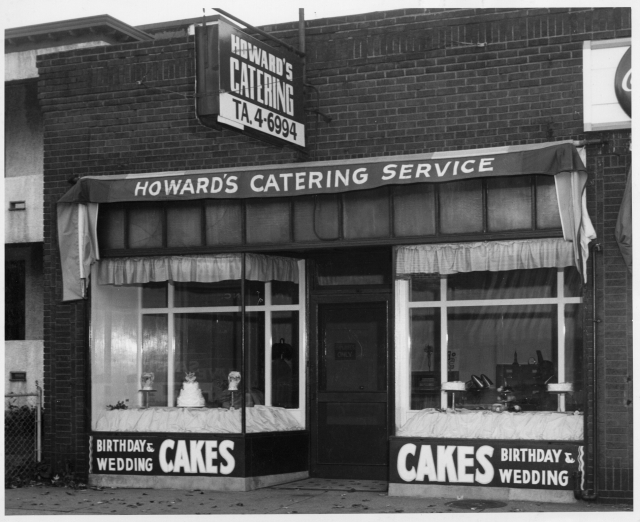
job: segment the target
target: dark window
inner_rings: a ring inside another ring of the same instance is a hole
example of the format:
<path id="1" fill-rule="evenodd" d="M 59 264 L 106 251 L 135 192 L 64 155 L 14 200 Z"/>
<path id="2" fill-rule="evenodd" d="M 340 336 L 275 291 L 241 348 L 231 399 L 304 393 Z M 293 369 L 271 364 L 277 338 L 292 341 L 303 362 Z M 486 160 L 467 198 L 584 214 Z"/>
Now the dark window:
<path id="1" fill-rule="evenodd" d="M 436 185 L 424 183 L 420 185 L 408 185 L 395 187 L 393 192 L 394 232 L 395 236 L 430 236 L 436 234 Z"/>
<path id="2" fill-rule="evenodd" d="M 238 200 L 210 200 L 204 202 L 205 213 L 206 241 L 206 245 L 234 245 L 242 243 L 242 202 Z"/>
<path id="3" fill-rule="evenodd" d="M 340 207 L 341 199 L 340 195 L 329 194 L 331 195 L 317 195 L 306 197 L 294 198 L 294 237 L 295 241 L 318 241 L 335 240 L 340 238 Z"/>
<path id="4" fill-rule="evenodd" d="M 163 246 L 163 208 L 159 205 L 137 205 L 128 209 L 128 247 L 133 249 L 136 248 L 157 248 Z"/>
<path id="5" fill-rule="evenodd" d="M 522 176 L 509 177 L 487 178 L 487 229 L 492 232 L 519 229 L 531 229 L 532 225 L 532 178 Z"/>
<path id="6" fill-rule="evenodd" d="M 202 209 L 201 202 L 182 203 L 176 204 L 167 207 L 167 247 L 190 247 L 202 245 Z"/>
<path id="7" fill-rule="evenodd" d="M 552 176 L 535 176 L 536 182 L 536 228 L 541 229 L 561 228 L 561 222 L 557 200 L 555 181 Z"/>
<path id="8" fill-rule="evenodd" d="M 247 235 L 247 243 L 288 243 L 291 241 L 290 226 L 290 201 L 278 199 L 276 200 L 267 200 L 249 201 L 246 203 Z"/>
<path id="9" fill-rule="evenodd" d="M 444 234 L 483 232 L 483 214 L 482 179 L 443 183 L 439 188 L 440 232 Z"/>
<path id="10" fill-rule="evenodd" d="M 5 340 L 25 340 L 25 293 L 26 289 L 25 276 L 25 260 L 19 260 L 15 261 L 5 261 Z"/>
<path id="11" fill-rule="evenodd" d="M 387 186 L 379 189 L 349 192 L 343 195 L 343 215 L 344 237 L 348 239 L 355 239 L 381 237 L 389 237 L 390 233 L 389 226 L 389 190 Z"/>
<path id="12" fill-rule="evenodd" d="M 389 285 L 391 270 L 391 253 L 389 249 L 369 251 L 330 252 L 316 257 L 315 283 L 316 287 L 340 287 Z"/>
<path id="13" fill-rule="evenodd" d="M 99 209 L 98 230 L 98 239 L 100 248 L 104 250 L 121 249 L 126 248 L 125 237 L 126 211 L 124 207 L 116 204 L 110 205 L 100 205 Z"/>

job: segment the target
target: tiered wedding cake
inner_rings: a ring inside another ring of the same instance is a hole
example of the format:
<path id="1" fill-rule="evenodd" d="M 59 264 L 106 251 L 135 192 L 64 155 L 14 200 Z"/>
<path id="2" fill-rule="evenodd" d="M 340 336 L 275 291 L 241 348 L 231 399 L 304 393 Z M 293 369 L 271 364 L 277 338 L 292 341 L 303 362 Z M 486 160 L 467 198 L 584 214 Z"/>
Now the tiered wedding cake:
<path id="1" fill-rule="evenodd" d="M 190 372 L 185 375 L 185 382 L 184 382 L 176 404 L 180 407 L 203 407 L 205 403 L 205 400 L 199 387 L 199 385 L 196 381 L 196 377 L 194 373 Z"/>

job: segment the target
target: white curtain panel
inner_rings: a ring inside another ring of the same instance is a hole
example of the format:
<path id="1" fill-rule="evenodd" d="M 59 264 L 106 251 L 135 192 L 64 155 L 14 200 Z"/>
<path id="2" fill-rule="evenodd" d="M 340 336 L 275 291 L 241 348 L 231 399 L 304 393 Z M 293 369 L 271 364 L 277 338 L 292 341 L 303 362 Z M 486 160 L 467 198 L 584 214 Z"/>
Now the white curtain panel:
<path id="1" fill-rule="evenodd" d="M 103 285 L 127 285 L 166 281 L 211 283 L 220 281 L 241 279 L 242 271 L 242 254 L 225 254 L 224 255 L 174 256 L 110 258 L 99 261 L 98 274 L 98 284 Z M 274 280 L 298 283 L 298 267 L 296 259 L 255 254 L 246 254 L 246 269 L 245 276 L 246 280 L 263 281 Z"/>
<path id="2" fill-rule="evenodd" d="M 396 275 L 401 277 L 413 274 L 453 274 L 463 272 L 486 271 L 501 271 L 550 267 L 562 267 L 574 265 L 574 243 L 558 238 L 481 242 L 416 245 L 398 247 L 396 255 Z"/>

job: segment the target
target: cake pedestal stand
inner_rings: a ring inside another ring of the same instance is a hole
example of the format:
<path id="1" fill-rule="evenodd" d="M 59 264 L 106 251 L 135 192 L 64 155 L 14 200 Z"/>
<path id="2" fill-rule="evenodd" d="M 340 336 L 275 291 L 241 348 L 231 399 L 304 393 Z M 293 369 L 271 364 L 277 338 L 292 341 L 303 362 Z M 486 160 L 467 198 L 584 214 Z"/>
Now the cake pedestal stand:
<path id="1" fill-rule="evenodd" d="M 565 399 L 567 393 L 573 391 L 572 383 L 558 383 L 560 384 L 569 385 L 564 389 L 554 389 L 554 384 L 547 384 L 547 392 L 549 393 L 558 394 L 558 412 L 566 412 Z M 558 386 L 556 383 L 556 387 Z"/>
<path id="2" fill-rule="evenodd" d="M 154 389 L 142 389 L 138 391 L 143 393 L 143 404 L 142 408 L 144 409 L 148 408 L 149 400 L 149 393 L 158 391 Z"/>
<path id="3" fill-rule="evenodd" d="M 560 412 L 564 412 L 566 411 L 565 402 L 565 396 L 567 392 L 563 391 L 549 390 L 547 390 L 547 392 L 553 394 L 557 394 L 558 396 L 558 406 L 557 411 Z"/>
<path id="4" fill-rule="evenodd" d="M 441 384 L 441 390 L 446 392 L 448 396 L 451 395 L 452 405 L 452 410 L 455 411 L 455 398 L 456 392 L 465 392 L 465 384 L 461 382 L 453 381 L 451 382 L 446 382 Z"/>

